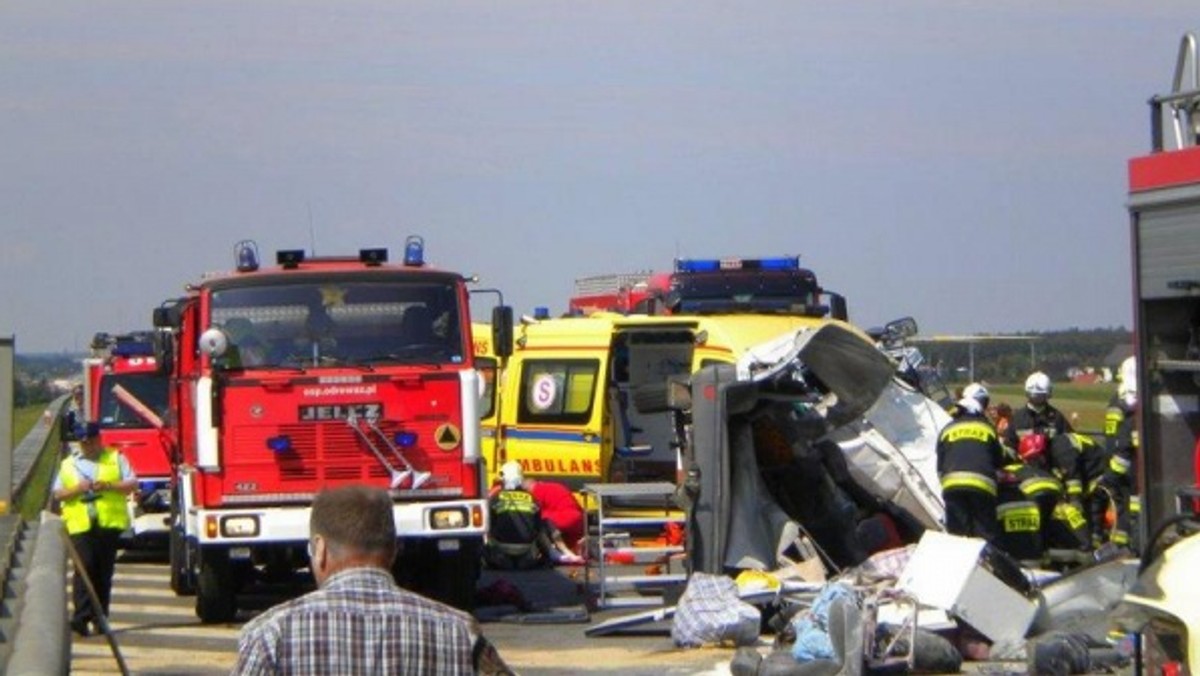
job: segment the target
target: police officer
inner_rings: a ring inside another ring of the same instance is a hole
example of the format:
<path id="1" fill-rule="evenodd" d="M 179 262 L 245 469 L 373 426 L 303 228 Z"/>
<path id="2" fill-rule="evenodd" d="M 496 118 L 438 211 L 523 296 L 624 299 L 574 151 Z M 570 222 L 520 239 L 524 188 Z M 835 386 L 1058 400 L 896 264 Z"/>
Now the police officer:
<path id="1" fill-rule="evenodd" d="M 85 637 L 99 628 L 99 614 L 107 617 L 119 537 L 130 525 L 126 496 L 136 489 L 136 477 L 127 460 L 115 447 L 104 448 L 100 442 L 98 422 L 88 422 L 78 427 L 74 435 L 81 440 L 78 448 L 62 461 L 53 488 L 53 495 L 61 504 L 61 514 L 73 546 L 83 564 L 84 571 L 96 591 L 101 607 L 95 609 L 78 567 L 73 578 L 73 597 L 74 611 L 70 624 L 73 631 Z"/>
<path id="2" fill-rule="evenodd" d="M 1045 373 L 1038 371 L 1029 375 L 1025 382 L 1026 404 L 1014 411 L 1009 425 L 1005 433 L 1004 444 L 1014 452 L 1018 449 L 1021 438 L 1031 433 L 1040 433 L 1046 435 L 1048 443 L 1052 443 L 1056 436 L 1073 431 L 1072 427 L 1061 411 L 1049 403 L 1052 393 L 1052 383 Z"/>
<path id="3" fill-rule="evenodd" d="M 568 556 L 574 557 L 563 541 L 557 529 L 542 517 L 538 504 L 524 484 L 523 472 L 519 463 L 510 460 L 500 468 L 501 489 L 489 498 L 490 523 L 488 540 L 484 552 L 485 559 L 492 567 L 504 570 L 524 570 L 543 566 Z"/>
<path id="4" fill-rule="evenodd" d="M 955 408 L 956 417 L 941 430 L 937 446 L 937 462 L 945 506 L 947 530 L 952 534 L 981 538 L 994 543 L 999 538 L 996 525 L 997 503 L 997 472 L 1003 465 L 1004 452 L 996 431 L 985 414 L 988 401 L 988 391 L 982 385 L 973 384 L 964 389 L 964 395 Z"/>

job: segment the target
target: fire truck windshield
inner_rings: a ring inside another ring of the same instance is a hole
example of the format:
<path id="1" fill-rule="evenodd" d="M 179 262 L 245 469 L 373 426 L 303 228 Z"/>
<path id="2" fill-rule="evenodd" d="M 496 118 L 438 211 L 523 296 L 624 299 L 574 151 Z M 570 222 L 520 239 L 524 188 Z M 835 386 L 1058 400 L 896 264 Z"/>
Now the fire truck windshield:
<path id="1" fill-rule="evenodd" d="M 168 405 L 168 384 L 166 376 L 151 372 L 146 373 L 106 374 L 101 381 L 98 420 L 103 428 L 148 428 L 152 425 L 117 397 L 116 390 L 120 386 L 161 418 L 166 416 Z"/>
<path id="2" fill-rule="evenodd" d="M 209 326 L 221 328 L 228 339 L 228 349 L 220 358 L 226 368 L 285 367 L 308 367 L 326 365 L 368 365 L 384 363 L 461 363 L 469 349 L 461 329 L 459 299 L 453 282 L 420 280 L 408 278 L 374 279 L 312 276 L 303 280 L 219 288 L 211 293 Z"/>

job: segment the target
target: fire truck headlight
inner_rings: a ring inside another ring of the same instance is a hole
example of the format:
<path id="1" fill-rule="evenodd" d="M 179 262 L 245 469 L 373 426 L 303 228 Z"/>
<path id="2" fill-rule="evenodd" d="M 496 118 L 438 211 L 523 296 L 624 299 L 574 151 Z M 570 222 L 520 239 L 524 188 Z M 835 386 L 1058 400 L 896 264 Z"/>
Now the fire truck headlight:
<path id="1" fill-rule="evenodd" d="M 407 431 L 397 432 L 394 438 L 394 441 L 396 445 L 402 448 L 407 448 L 415 446 L 417 442 L 418 436 L 416 432 Z"/>
<path id="2" fill-rule="evenodd" d="M 290 437 L 286 435 L 277 436 L 268 438 L 266 442 L 268 449 L 276 453 L 281 453 L 293 451 L 292 443 Z"/>
<path id="3" fill-rule="evenodd" d="M 259 533 L 259 521 L 256 515 L 243 515 L 239 516 L 227 516 L 222 518 L 220 524 L 222 537 L 256 537 Z"/>
<path id="4" fill-rule="evenodd" d="M 465 509 L 461 508 L 447 508 L 445 509 L 436 509 L 431 512 L 431 527 L 435 530 L 458 529 L 467 526 L 467 515 Z"/>

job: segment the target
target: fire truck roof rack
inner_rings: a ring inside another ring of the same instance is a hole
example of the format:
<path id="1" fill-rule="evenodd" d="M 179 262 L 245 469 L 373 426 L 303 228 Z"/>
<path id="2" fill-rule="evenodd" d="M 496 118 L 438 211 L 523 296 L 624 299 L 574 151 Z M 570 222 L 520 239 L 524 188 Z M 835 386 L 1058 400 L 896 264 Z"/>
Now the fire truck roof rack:
<path id="1" fill-rule="evenodd" d="M 1196 146 L 1200 141 L 1200 64 L 1197 60 L 1196 39 L 1194 33 L 1188 32 L 1182 38 L 1178 56 L 1172 92 L 1168 94 L 1158 95 L 1150 99 L 1153 152 L 1176 150 Z M 1168 148 L 1164 148 L 1164 115 L 1169 115 L 1174 145 Z"/>

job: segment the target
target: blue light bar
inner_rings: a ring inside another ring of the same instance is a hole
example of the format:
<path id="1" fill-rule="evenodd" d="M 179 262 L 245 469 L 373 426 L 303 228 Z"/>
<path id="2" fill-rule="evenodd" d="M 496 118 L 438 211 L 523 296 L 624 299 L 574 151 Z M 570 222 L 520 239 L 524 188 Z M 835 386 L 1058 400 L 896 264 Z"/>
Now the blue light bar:
<path id="1" fill-rule="evenodd" d="M 276 453 L 285 453 L 293 450 L 290 437 L 286 435 L 281 435 L 279 436 L 271 437 L 266 440 L 266 444 L 268 449 Z"/>
<path id="2" fill-rule="evenodd" d="M 418 436 L 416 432 L 406 431 L 397 432 L 394 438 L 396 445 L 402 448 L 409 448 L 415 446 L 417 442 Z"/>
<path id="3" fill-rule="evenodd" d="M 744 270 L 753 269 L 778 271 L 783 270 L 800 270 L 799 256 L 786 256 L 759 259 L 751 258 L 693 259 L 675 259 L 675 273 L 696 273 L 715 272 L 723 270 Z"/>
<path id="4" fill-rule="evenodd" d="M 549 319 L 550 315 L 549 308 L 544 306 L 538 306 L 534 308 L 533 313 L 534 319 L 541 320 Z"/>
<path id="5" fill-rule="evenodd" d="M 721 262 L 716 259 L 677 259 L 675 262 L 675 271 L 687 273 L 706 272 L 718 271 L 721 267 Z"/>

